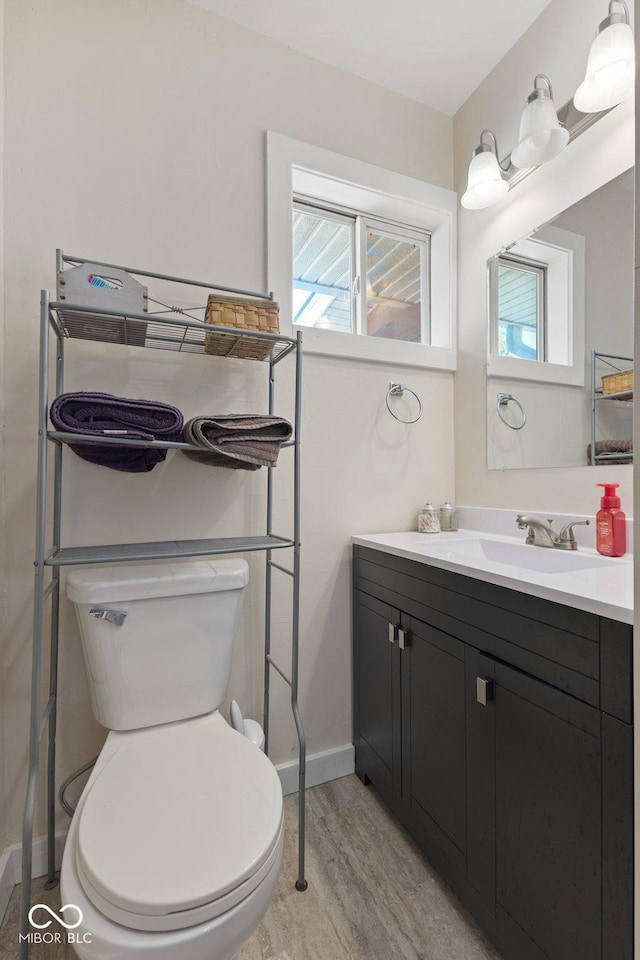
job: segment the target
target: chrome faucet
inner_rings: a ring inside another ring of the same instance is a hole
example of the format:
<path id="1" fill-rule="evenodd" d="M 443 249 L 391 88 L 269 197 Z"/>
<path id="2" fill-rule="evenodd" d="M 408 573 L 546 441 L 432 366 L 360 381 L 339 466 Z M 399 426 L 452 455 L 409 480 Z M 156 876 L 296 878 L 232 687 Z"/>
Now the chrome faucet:
<path id="1" fill-rule="evenodd" d="M 558 533 L 552 527 L 552 520 L 546 521 L 536 517 L 518 514 L 516 518 L 516 523 L 520 529 L 527 529 L 526 543 L 543 547 L 570 550 L 577 550 L 577 544 L 573 530 L 576 525 L 590 525 L 590 520 L 568 522 Z"/>

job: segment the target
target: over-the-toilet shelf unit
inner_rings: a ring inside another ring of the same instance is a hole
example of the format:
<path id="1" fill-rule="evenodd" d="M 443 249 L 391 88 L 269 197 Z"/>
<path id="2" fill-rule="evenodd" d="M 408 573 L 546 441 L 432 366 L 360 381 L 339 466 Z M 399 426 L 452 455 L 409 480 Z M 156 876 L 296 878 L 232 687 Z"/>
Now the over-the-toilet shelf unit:
<path id="1" fill-rule="evenodd" d="M 595 465 L 612 461 L 616 463 L 626 462 L 633 463 L 633 451 L 627 452 L 613 452 L 596 454 L 597 428 L 596 410 L 598 401 L 611 401 L 628 402 L 633 401 L 634 392 L 633 388 L 607 394 L 603 392 L 602 386 L 597 384 L 598 374 L 598 362 L 607 366 L 609 374 L 613 371 L 621 372 L 618 363 L 622 362 L 626 365 L 635 363 L 633 357 L 614 355 L 592 350 L 591 357 L 591 440 L 589 464 Z"/>
<path id="2" fill-rule="evenodd" d="M 196 314 L 205 307 L 176 307 L 156 301 L 157 312 L 124 312 L 66 300 L 64 275 L 70 268 L 89 263 L 99 273 L 111 270 L 181 286 L 269 300 L 273 296 L 70 256 L 57 250 L 58 300 L 52 301 L 47 291 L 41 291 L 35 576 L 29 762 L 22 840 L 22 879 L 21 934 L 28 934 L 34 815 L 36 805 L 40 741 L 48 733 L 47 776 L 47 889 L 57 883 L 55 858 L 56 736 L 60 571 L 62 566 L 181 558 L 265 551 L 264 727 L 268 751 L 270 700 L 270 672 L 273 668 L 291 689 L 291 705 L 299 746 L 299 832 L 297 889 L 306 889 L 304 852 L 306 743 L 298 703 L 300 560 L 300 473 L 302 332 L 293 337 L 207 325 Z M 291 353 L 295 359 L 294 439 L 282 445 L 293 448 L 293 537 L 276 535 L 272 530 L 274 490 L 273 468 L 266 468 L 266 534 L 257 536 L 82 546 L 63 546 L 61 515 L 63 447 L 71 443 L 202 450 L 188 443 L 129 440 L 101 436 L 93 438 L 49 429 L 50 332 L 56 336 L 55 397 L 64 391 L 64 348 L 66 339 L 74 338 L 187 353 L 206 354 L 207 334 L 222 334 L 228 343 L 228 358 L 248 341 L 269 343 L 273 347 L 264 362 L 268 377 L 268 413 L 274 414 L 276 367 Z M 282 669 L 271 656 L 272 571 L 276 569 L 292 578 L 291 672 Z M 45 634 L 45 606 L 51 604 L 48 699 L 43 712 L 40 695 Z M 48 463 L 53 447 L 52 543 L 47 545 Z M 274 551 L 291 549 L 294 561 L 288 567 L 271 559 Z M 28 938 L 21 942 L 21 958 L 28 956 Z"/>

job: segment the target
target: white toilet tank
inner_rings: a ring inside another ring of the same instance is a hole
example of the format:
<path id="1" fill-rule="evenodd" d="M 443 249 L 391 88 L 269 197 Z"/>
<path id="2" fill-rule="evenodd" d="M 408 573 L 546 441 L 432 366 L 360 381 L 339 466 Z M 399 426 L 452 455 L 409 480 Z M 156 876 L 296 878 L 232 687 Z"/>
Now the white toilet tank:
<path id="1" fill-rule="evenodd" d="M 194 717 L 213 711 L 223 702 L 230 674 L 232 653 L 243 593 L 248 581 L 248 567 L 244 559 L 171 562 L 72 570 L 67 579 L 67 595 L 76 607 L 93 712 L 97 720 L 110 730 L 132 730 Z"/>

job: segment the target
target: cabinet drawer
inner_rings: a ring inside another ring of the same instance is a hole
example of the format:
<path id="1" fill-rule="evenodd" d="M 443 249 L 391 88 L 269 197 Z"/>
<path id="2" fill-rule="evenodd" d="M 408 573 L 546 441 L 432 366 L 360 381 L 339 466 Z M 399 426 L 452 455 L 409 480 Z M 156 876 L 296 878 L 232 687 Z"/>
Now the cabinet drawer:
<path id="1" fill-rule="evenodd" d="M 626 723 L 632 723 L 632 652 L 633 630 L 631 626 L 538 598 L 414 561 L 362 547 L 354 547 L 354 586 L 365 594 L 378 597 L 427 623 L 570 694 Z"/>
<path id="2" fill-rule="evenodd" d="M 561 631 L 580 636 L 597 642 L 599 638 L 599 617 L 590 613 L 493 584 L 460 574 L 369 548 L 355 546 L 360 564 L 367 561 L 409 576 L 429 584 L 452 590 L 469 598 L 553 627 Z"/>
<path id="3" fill-rule="evenodd" d="M 357 588 L 363 594 L 377 597 L 389 604 L 403 609 L 408 614 L 494 657 L 505 660 L 525 672 L 563 690 L 593 706 L 599 706 L 599 644 L 484 604 L 482 624 L 478 602 L 469 605 L 464 595 L 448 589 L 426 590 L 423 581 L 410 582 L 411 578 L 371 563 L 361 561 L 359 570 L 376 579 L 357 578 Z M 471 621 L 475 612 L 477 616 L 476 623 Z"/>

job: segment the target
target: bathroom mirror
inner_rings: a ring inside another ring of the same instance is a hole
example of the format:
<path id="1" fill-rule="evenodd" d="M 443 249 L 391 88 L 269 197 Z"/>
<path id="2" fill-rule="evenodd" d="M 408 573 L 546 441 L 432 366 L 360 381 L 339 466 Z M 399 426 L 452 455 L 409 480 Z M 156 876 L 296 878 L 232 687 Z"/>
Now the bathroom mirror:
<path id="1" fill-rule="evenodd" d="M 633 353 L 633 274 L 634 172 L 631 168 L 492 257 L 488 265 L 489 309 L 489 358 L 487 382 L 487 461 L 489 469 L 579 466 L 632 463 Z"/>

